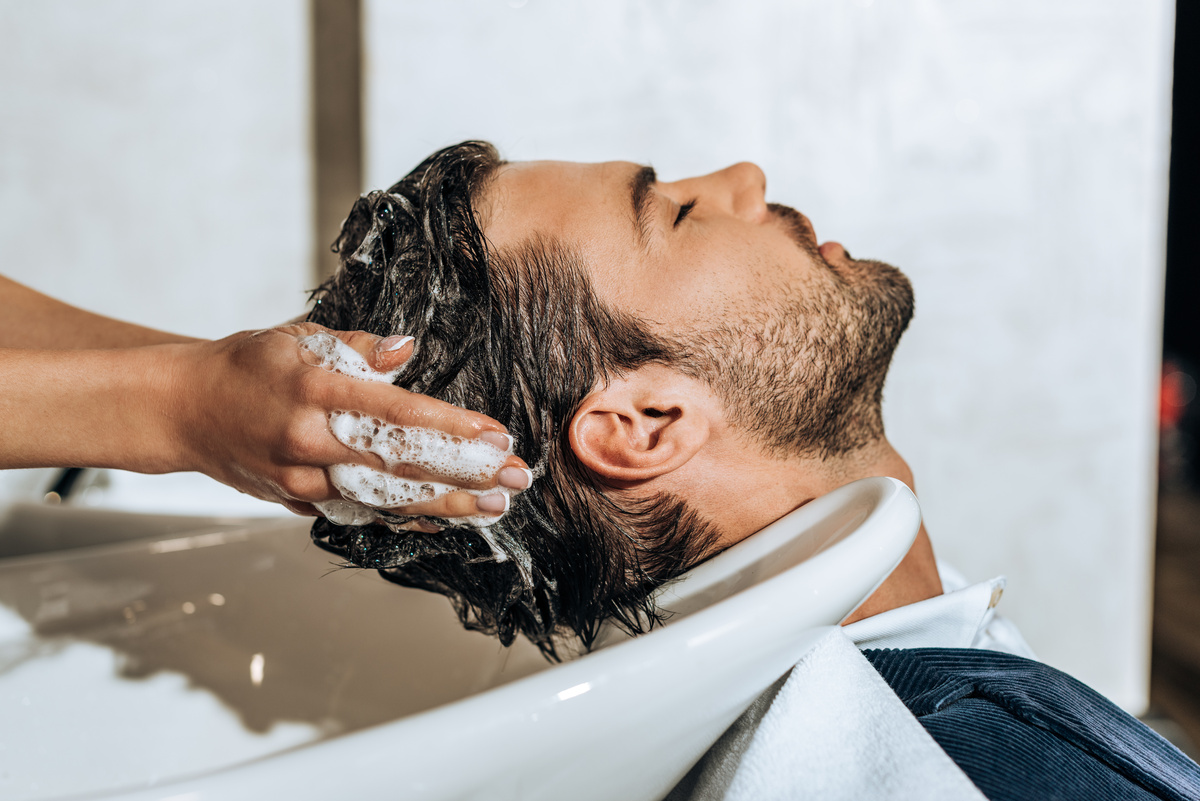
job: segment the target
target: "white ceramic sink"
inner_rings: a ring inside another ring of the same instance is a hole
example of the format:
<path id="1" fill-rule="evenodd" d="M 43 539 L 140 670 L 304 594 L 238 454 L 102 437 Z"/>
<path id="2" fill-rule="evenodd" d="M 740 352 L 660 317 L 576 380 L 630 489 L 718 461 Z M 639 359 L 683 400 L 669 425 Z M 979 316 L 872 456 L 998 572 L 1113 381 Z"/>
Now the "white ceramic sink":
<path id="1" fill-rule="evenodd" d="M 906 553 L 920 522 L 912 493 L 892 479 L 858 481 L 799 509 L 661 591 L 660 604 L 677 613 L 666 626 L 633 640 L 610 633 L 603 649 L 564 664 L 549 665 L 524 641 L 507 650 L 488 637 L 462 630 L 443 597 L 393 586 L 369 572 L 333 569 L 329 555 L 309 544 L 306 521 L 269 521 L 242 528 L 0 560 L 0 796 L 6 800 L 93 797 L 132 799 L 313 799 L 375 797 L 418 799 L 654 799 L 662 796 L 749 703 L 876 587 Z"/>

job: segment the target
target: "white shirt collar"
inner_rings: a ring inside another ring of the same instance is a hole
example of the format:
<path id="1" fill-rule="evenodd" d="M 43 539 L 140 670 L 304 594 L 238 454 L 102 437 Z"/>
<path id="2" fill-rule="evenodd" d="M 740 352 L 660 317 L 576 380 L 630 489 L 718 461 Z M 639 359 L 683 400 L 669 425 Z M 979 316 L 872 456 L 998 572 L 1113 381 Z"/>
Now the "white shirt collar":
<path id="1" fill-rule="evenodd" d="M 982 648 L 1002 651 L 1030 658 L 1035 657 L 1013 623 L 996 614 L 995 608 L 1006 586 L 1006 578 L 1002 576 L 967 586 L 961 586 L 954 571 L 938 565 L 946 592 L 942 595 L 882 613 L 843 627 L 844 631 L 860 649 L 937 647 L 946 648 Z"/>

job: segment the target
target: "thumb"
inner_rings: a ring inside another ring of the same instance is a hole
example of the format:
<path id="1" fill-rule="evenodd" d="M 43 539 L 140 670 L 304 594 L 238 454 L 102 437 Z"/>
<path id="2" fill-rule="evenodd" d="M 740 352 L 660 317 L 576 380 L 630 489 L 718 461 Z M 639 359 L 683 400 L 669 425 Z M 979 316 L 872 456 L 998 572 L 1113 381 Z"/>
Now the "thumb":
<path id="1" fill-rule="evenodd" d="M 404 364 L 414 351 L 413 337 L 396 335 L 383 338 L 365 331 L 342 331 L 334 330 L 312 323 L 298 323 L 279 327 L 277 330 L 299 338 L 321 331 L 328 333 L 340 340 L 361 355 L 370 367 L 378 372 L 389 372 Z"/>
<path id="2" fill-rule="evenodd" d="M 398 335 L 380 338 L 365 332 L 358 331 L 354 332 L 333 332 L 337 337 L 360 353 L 377 372 L 389 372 L 404 364 L 414 351 L 415 347 L 413 337 Z"/>
<path id="3" fill-rule="evenodd" d="M 416 347 L 412 337 L 396 335 L 389 337 L 385 337 L 376 342 L 370 352 L 362 355 L 366 356 L 367 363 L 382 373 L 387 373 L 399 367 L 411 357 Z"/>

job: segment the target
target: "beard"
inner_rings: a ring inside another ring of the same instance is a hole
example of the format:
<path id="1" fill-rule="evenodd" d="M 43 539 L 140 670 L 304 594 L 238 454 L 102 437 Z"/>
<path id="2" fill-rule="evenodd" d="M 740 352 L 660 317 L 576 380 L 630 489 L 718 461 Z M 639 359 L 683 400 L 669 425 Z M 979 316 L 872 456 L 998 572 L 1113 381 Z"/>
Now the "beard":
<path id="1" fill-rule="evenodd" d="M 821 270 L 809 280 L 765 288 L 740 308 L 731 308 L 722 320 L 699 331 L 687 345 L 689 373 L 709 383 L 725 402 L 732 423 L 777 457 L 830 457 L 848 453 L 884 437 L 881 408 L 884 381 L 896 347 L 914 312 L 912 284 L 896 267 L 877 261 L 848 259 L 848 263 L 832 265 L 820 255 L 811 226 L 797 211 L 772 204 L 771 211 Z"/>

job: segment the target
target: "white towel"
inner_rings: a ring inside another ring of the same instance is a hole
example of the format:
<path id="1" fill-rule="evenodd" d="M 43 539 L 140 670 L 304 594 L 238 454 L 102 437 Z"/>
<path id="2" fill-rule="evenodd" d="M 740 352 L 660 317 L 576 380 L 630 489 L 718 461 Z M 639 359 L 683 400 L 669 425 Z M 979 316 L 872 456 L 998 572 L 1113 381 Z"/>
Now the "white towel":
<path id="1" fill-rule="evenodd" d="M 711 763 L 726 766 L 694 777 L 690 787 L 678 787 L 670 798 L 725 799 L 732 801 L 759 801 L 807 799 L 844 799 L 852 801 L 875 799 L 953 800 L 986 798 L 925 730 L 842 630 L 834 627 L 797 664 L 772 700 L 768 692 L 717 744 L 741 755 Z"/>

